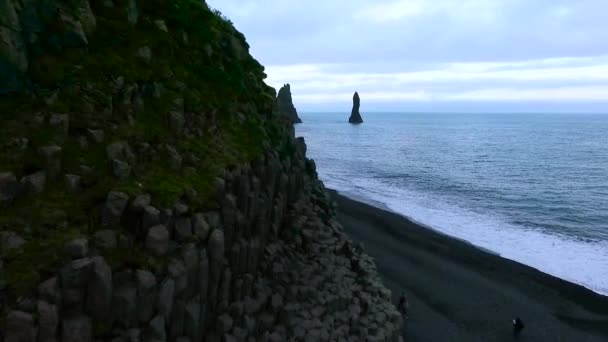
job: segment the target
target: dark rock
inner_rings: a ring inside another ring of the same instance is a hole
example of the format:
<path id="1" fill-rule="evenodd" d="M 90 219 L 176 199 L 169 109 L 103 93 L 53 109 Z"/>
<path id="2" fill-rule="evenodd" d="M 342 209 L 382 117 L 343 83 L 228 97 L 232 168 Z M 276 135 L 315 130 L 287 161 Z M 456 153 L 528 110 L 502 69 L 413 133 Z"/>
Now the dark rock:
<path id="1" fill-rule="evenodd" d="M 185 118 L 183 113 L 176 111 L 172 111 L 168 113 L 169 126 L 172 131 L 176 134 L 179 134 L 183 133 L 184 128 L 185 124 Z"/>
<path id="2" fill-rule="evenodd" d="M 186 269 L 187 275 L 187 287 L 185 295 L 186 298 L 190 298 L 198 292 L 199 284 L 198 268 L 199 266 L 199 255 L 198 250 L 196 244 L 192 243 L 188 243 L 181 248 L 181 255 Z"/>
<path id="3" fill-rule="evenodd" d="M 85 287 L 91 276 L 93 268 L 93 261 L 89 258 L 83 258 L 72 261 L 60 269 L 60 281 L 62 293 L 63 309 L 78 311 L 81 310 L 84 300 Z"/>
<path id="4" fill-rule="evenodd" d="M 61 170 L 61 161 L 62 147 L 55 145 L 45 146 L 39 148 L 39 153 L 44 162 L 45 168 L 49 177 L 54 178 L 60 174 Z"/>
<path id="5" fill-rule="evenodd" d="M 125 283 L 113 291 L 112 300 L 112 307 L 113 316 L 118 320 L 117 323 L 125 328 L 131 326 L 136 322 L 137 306 L 137 289 L 133 283 Z"/>
<path id="6" fill-rule="evenodd" d="M 5 172 L 0 172 L 0 207 L 2 206 L 11 204 L 18 195 L 19 195 L 21 188 L 20 184 L 13 173 Z"/>
<path id="7" fill-rule="evenodd" d="M 136 270 L 137 291 L 138 295 L 137 300 L 138 316 L 139 322 L 148 322 L 153 317 L 156 303 L 156 278 L 153 273 L 145 270 Z"/>
<path id="8" fill-rule="evenodd" d="M 167 322 L 171 317 L 171 313 L 173 309 L 173 301 L 175 290 L 175 283 L 173 279 L 167 278 L 161 285 L 159 290 L 158 299 L 158 312 Z"/>
<path id="9" fill-rule="evenodd" d="M 185 309 L 186 305 L 183 299 L 177 299 L 174 304 L 173 309 L 171 315 L 171 319 L 169 329 L 169 336 L 170 340 L 174 340 L 178 337 L 184 335 L 184 323 Z"/>
<path id="10" fill-rule="evenodd" d="M 123 214 L 127 206 L 129 198 L 127 194 L 121 192 L 115 191 L 110 191 L 107 196 L 105 204 L 102 211 L 102 225 L 107 226 L 114 226 L 119 224 L 121 220 Z"/>
<path id="11" fill-rule="evenodd" d="M 133 248 L 134 244 L 134 240 L 132 236 L 123 234 L 120 234 L 118 237 L 118 248 L 123 249 L 128 249 Z"/>
<path id="12" fill-rule="evenodd" d="M 84 315 L 77 315 L 79 316 L 70 317 L 63 319 L 62 326 L 62 342 L 93 342 L 93 334 L 92 323 L 90 318 Z"/>
<path id="13" fill-rule="evenodd" d="M 186 204 L 178 202 L 174 205 L 174 209 L 173 212 L 174 212 L 176 216 L 183 216 L 187 214 L 189 210 L 189 208 Z"/>
<path id="14" fill-rule="evenodd" d="M 69 174 L 64 175 L 64 180 L 66 188 L 69 193 L 77 193 L 81 190 L 81 185 L 82 177 L 77 175 Z"/>
<path id="15" fill-rule="evenodd" d="M 285 115 L 290 119 L 292 123 L 300 123 L 302 122 L 297 113 L 296 109 L 293 104 L 292 100 L 292 96 L 290 90 L 290 84 L 286 84 L 279 90 L 276 101 L 278 110 L 284 115 Z"/>
<path id="16" fill-rule="evenodd" d="M 113 160 L 128 161 L 126 162 L 132 161 L 136 158 L 132 151 L 128 143 L 122 141 L 118 141 L 110 144 L 106 148 L 106 153 L 108 160 Z"/>
<path id="17" fill-rule="evenodd" d="M 24 177 L 20 180 L 24 190 L 28 194 L 36 194 L 41 193 L 45 188 L 47 176 L 46 178 L 46 172 L 42 171 L 37 172 L 32 174 Z"/>
<path id="18" fill-rule="evenodd" d="M 359 112 L 360 104 L 360 100 L 359 96 L 357 92 L 355 92 L 353 98 L 353 106 L 349 120 L 349 123 L 354 124 L 358 124 L 363 123 L 362 117 L 361 116 Z"/>
<path id="19" fill-rule="evenodd" d="M 65 10 L 59 10 L 59 19 L 64 31 L 60 42 L 61 46 L 72 48 L 82 48 L 88 46 L 88 41 L 86 33 L 85 25 L 80 21 L 78 17 L 74 17 L 71 13 Z M 92 23 L 96 23 L 94 17 L 91 12 L 91 16 L 93 19 Z M 86 3 L 88 8 L 88 0 Z M 94 24 L 91 25 L 94 27 Z"/>
<path id="20" fill-rule="evenodd" d="M 281 295 L 277 293 L 273 295 L 271 299 L 271 306 L 275 312 L 278 312 L 283 306 L 283 299 Z"/>
<path id="21" fill-rule="evenodd" d="M 126 340 L 126 342 L 138 342 L 142 341 L 141 338 L 142 333 L 140 329 L 134 328 L 128 329 L 124 336 Z"/>
<path id="22" fill-rule="evenodd" d="M 224 256 L 225 243 L 224 238 L 224 232 L 220 229 L 214 229 L 211 234 L 209 238 L 208 246 L 208 250 L 209 258 L 214 261 L 220 261 Z"/>
<path id="23" fill-rule="evenodd" d="M 164 20 L 155 20 L 154 23 L 157 28 L 161 31 L 166 32 L 168 32 L 168 29 Z"/>
<path id="24" fill-rule="evenodd" d="M 205 219 L 205 214 L 198 213 L 192 216 L 192 226 L 194 235 L 198 237 L 202 241 L 206 241 L 210 234 L 211 228 Z"/>
<path id="25" fill-rule="evenodd" d="M 162 84 L 157 82 L 152 82 L 154 83 L 149 83 L 145 85 L 144 86 L 144 95 L 153 97 L 157 99 L 160 99 L 163 95 L 165 93 L 165 89 L 163 85 Z"/>
<path id="26" fill-rule="evenodd" d="M 171 209 L 165 208 L 160 210 L 159 219 L 161 224 L 166 225 L 168 225 L 172 219 L 173 217 L 173 210 Z"/>
<path id="27" fill-rule="evenodd" d="M 145 232 L 147 229 L 160 223 L 160 211 L 154 207 L 152 206 L 146 206 L 143 211 L 142 220 L 142 228 L 143 228 Z"/>
<path id="28" fill-rule="evenodd" d="M 93 269 L 87 288 L 87 298 L 86 303 L 87 311 L 93 318 L 98 320 L 107 319 L 111 309 L 113 290 L 113 282 L 112 271 L 110 267 L 102 257 L 93 257 Z"/>
<path id="29" fill-rule="evenodd" d="M 184 112 L 185 109 L 184 104 L 185 103 L 183 98 L 179 97 L 174 97 L 172 103 L 172 109 L 180 112 Z M 177 81 L 176 83 L 176 87 L 181 90 L 185 91 L 187 87 L 184 82 Z"/>
<path id="30" fill-rule="evenodd" d="M 134 212 L 139 214 L 143 212 L 148 205 L 150 205 L 151 201 L 151 196 L 148 194 L 140 194 L 134 198 L 130 205 L 130 209 Z"/>
<path id="31" fill-rule="evenodd" d="M 93 169 L 90 167 L 86 165 L 80 165 L 79 168 L 80 172 L 84 175 L 90 175 L 92 173 Z"/>
<path id="32" fill-rule="evenodd" d="M 222 314 L 224 315 L 219 316 L 217 320 L 217 330 L 221 333 L 225 333 L 229 332 L 233 325 L 233 320 L 231 316 L 227 314 Z"/>
<path id="33" fill-rule="evenodd" d="M 50 125 L 59 131 L 65 138 L 68 134 L 69 128 L 69 115 L 67 114 L 52 114 L 49 119 L 49 125 Z"/>
<path id="34" fill-rule="evenodd" d="M 181 260 L 173 259 L 169 263 L 167 267 L 167 272 L 175 282 L 175 296 L 181 296 L 187 288 L 188 284 L 188 276 L 186 272 L 186 268 L 184 264 Z"/>
<path id="35" fill-rule="evenodd" d="M 95 247 L 102 249 L 112 249 L 117 247 L 118 238 L 117 240 L 117 234 L 115 230 L 106 229 L 102 230 L 96 232 L 93 236 L 93 242 Z"/>
<path id="36" fill-rule="evenodd" d="M 129 23 L 133 26 L 137 24 L 139 16 L 139 13 L 136 2 L 135 0 L 130 0 L 128 1 L 127 14 L 127 18 Z"/>
<path id="37" fill-rule="evenodd" d="M 177 240 L 182 241 L 186 240 L 191 237 L 192 237 L 192 226 L 190 218 L 184 217 L 179 217 L 175 222 L 175 235 L 177 239 Z"/>
<path id="38" fill-rule="evenodd" d="M 216 196 L 218 200 L 218 201 L 222 201 L 224 199 L 226 191 L 226 183 L 224 179 L 217 177 L 214 182 L 214 188 Z"/>
<path id="39" fill-rule="evenodd" d="M 39 285 L 37 289 L 38 295 L 40 299 L 47 301 L 54 304 L 59 304 L 59 289 L 56 277 L 52 277 Z"/>
<path id="40" fill-rule="evenodd" d="M 38 301 L 37 306 L 39 333 L 38 342 L 56 342 L 56 334 L 59 323 L 59 315 L 57 306 L 44 301 Z"/>
<path id="41" fill-rule="evenodd" d="M 78 239 L 71 240 L 64 244 L 64 254 L 68 257 L 72 259 L 78 259 L 86 257 L 88 253 L 88 240 L 84 238 L 80 238 Z"/>
<path id="42" fill-rule="evenodd" d="M 17 301 L 17 308 L 22 311 L 32 313 L 36 310 L 36 300 L 32 297 L 19 297 Z"/>
<path id="43" fill-rule="evenodd" d="M 151 62 L 152 57 L 152 53 L 151 49 L 147 46 L 143 46 L 145 47 L 142 47 L 137 50 L 137 56 L 141 58 L 144 62 L 149 63 Z"/>
<path id="44" fill-rule="evenodd" d="M 117 179 L 122 180 L 127 180 L 131 173 L 131 166 L 126 162 L 117 159 L 113 159 L 115 160 L 112 160 L 112 168 L 113 174 Z"/>
<path id="45" fill-rule="evenodd" d="M 16 249 L 22 246 L 26 241 L 22 238 L 17 233 L 10 231 L 0 231 L 0 254 L 5 254 L 11 250 Z"/>
<path id="46" fill-rule="evenodd" d="M 232 273 L 230 268 L 226 267 L 223 273 L 220 285 L 219 290 L 217 301 L 219 305 L 218 309 L 221 311 L 225 311 L 228 307 L 230 300 L 230 294 L 232 279 Z"/>
<path id="47" fill-rule="evenodd" d="M 162 315 L 158 315 L 153 319 L 150 322 L 148 326 L 144 332 L 144 337 L 142 341 L 151 342 L 165 342 L 168 340 L 166 339 L 165 320 Z"/>
<path id="48" fill-rule="evenodd" d="M 34 318 L 32 314 L 20 311 L 11 311 L 6 315 L 4 342 L 35 342 L 36 340 L 37 330 L 34 323 Z"/>
<path id="49" fill-rule="evenodd" d="M 15 80 L 20 72 L 24 72 L 28 69 L 27 50 L 27 45 L 23 38 L 20 26 L 20 22 L 17 10 L 21 5 L 10 1 L 3 1 L 0 14 L 0 42 L 2 42 L 0 53 L 2 59 L 2 63 L 6 65 L 2 70 L 7 72 L 1 74 L 0 82 L 1 86 L 0 91 L 5 91 L 13 89 L 19 89 L 18 84 Z"/>
<path id="50" fill-rule="evenodd" d="M 198 268 L 199 282 L 200 293 L 203 299 L 203 302 L 207 302 L 207 296 L 209 285 L 209 260 L 205 249 L 201 249 L 199 253 L 199 264 Z"/>
<path id="51" fill-rule="evenodd" d="M 169 165 L 170 168 L 175 171 L 179 170 L 181 168 L 183 159 L 179 153 L 174 147 L 168 145 L 166 146 L 167 156 L 167 161 Z"/>
<path id="52" fill-rule="evenodd" d="M 192 339 L 192 341 L 196 341 L 200 340 L 201 329 L 200 328 L 200 314 L 201 310 L 200 301 L 200 296 L 195 297 L 186 304 L 184 318 L 184 334 Z"/>
<path id="53" fill-rule="evenodd" d="M 221 223 L 221 218 L 219 214 L 219 213 L 212 211 L 214 212 L 208 212 L 204 214 L 205 218 L 207 222 L 211 228 L 219 228 Z"/>
<path id="54" fill-rule="evenodd" d="M 262 329 L 267 330 L 271 330 L 274 325 L 275 321 L 275 317 L 272 313 L 268 312 L 262 312 L 259 316 L 258 320 L 260 324 Z"/>
<path id="55" fill-rule="evenodd" d="M 167 228 L 163 225 L 158 225 L 151 227 L 148 231 L 145 242 L 145 246 L 149 251 L 158 256 L 162 256 L 166 254 L 168 250 L 169 246 L 169 232 Z"/>
<path id="56" fill-rule="evenodd" d="M 95 143 L 102 143 L 104 140 L 105 135 L 103 130 L 99 129 L 89 129 L 88 128 L 87 133 L 91 141 Z"/>

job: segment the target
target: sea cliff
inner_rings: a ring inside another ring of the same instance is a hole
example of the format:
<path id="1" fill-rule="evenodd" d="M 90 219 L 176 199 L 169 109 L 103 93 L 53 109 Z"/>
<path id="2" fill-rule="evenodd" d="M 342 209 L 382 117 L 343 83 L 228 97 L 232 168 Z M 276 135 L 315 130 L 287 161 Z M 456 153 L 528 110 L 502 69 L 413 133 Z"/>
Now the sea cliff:
<path id="1" fill-rule="evenodd" d="M 6 0 L 0 2 L 0 295 L 0 341 L 143 341 L 344 340 L 398 340 L 401 321 L 390 301 L 390 293 L 380 282 L 373 261 L 345 235 L 335 216 L 335 207 L 317 176 L 314 162 L 306 158 L 305 140 L 295 137 L 291 120 L 275 108 L 276 91 L 264 83 L 264 67 L 251 57 L 245 37 L 224 17 L 201 1 L 74 0 L 70 1 Z"/>

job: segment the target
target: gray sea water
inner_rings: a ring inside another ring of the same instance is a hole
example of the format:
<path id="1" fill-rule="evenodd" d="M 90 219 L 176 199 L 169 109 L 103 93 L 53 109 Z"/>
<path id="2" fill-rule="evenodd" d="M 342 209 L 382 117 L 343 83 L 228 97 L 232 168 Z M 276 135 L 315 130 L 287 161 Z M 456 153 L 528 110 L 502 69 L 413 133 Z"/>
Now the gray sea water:
<path id="1" fill-rule="evenodd" d="M 356 126 L 347 123 L 349 113 L 301 113 L 303 123 L 296 126 L 296 135 L 305 137 L 309 157 L 316 161 L 318 174 L 327 187 L 335 189 L 346 195 L 384 206 L 416 221 L 542 271 L 585 286 L 599 293 L 608 294 L 608 115 L 590 114 L 463 114 L 363 113 L 364 124 Z"/>

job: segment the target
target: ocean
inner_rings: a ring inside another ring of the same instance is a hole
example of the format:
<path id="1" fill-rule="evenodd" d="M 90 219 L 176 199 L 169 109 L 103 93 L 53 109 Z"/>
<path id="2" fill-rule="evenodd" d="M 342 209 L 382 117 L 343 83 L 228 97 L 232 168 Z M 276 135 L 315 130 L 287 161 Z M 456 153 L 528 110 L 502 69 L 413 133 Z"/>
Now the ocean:
<path id="1" fill-rule="evenodd" d="M 303 123 L 296 125 L 296 135 L 305 137 L 308 148 L 308 157 L 315 160 L 318 173 L 325 185 L 347 196 L 389 209 L 438 231 L 467 241 L 477 246 L 604 294 L 608 296 L 608 115 L 592 114 L 446 114 L 424 113 L 363 113 L 364 124 L 358 126 L 347 124 L 349 113 L 300 113 Z"/>

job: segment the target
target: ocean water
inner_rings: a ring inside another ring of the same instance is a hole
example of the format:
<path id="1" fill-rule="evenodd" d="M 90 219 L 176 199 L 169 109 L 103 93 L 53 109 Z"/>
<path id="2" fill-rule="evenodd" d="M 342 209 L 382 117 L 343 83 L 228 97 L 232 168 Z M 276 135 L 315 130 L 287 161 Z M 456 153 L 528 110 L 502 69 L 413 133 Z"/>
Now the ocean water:
<path id="1" fill-rule="evenodd" d="M 301 113 L 303 124 L 296 125 L 296 135 L 305 137 L 309 157 L 315 160 L 318 172 L 325 185 L 349 196 L 383 206 L 446 234 L 466 240 L 473 244 L 566 280 L 580 284 L 597 292 L 608 295 L 608 115 L 590 114 L 477 114 L 363 113 L 364 124 L 356 126 L 347 123 L 349 113 Z"/>

